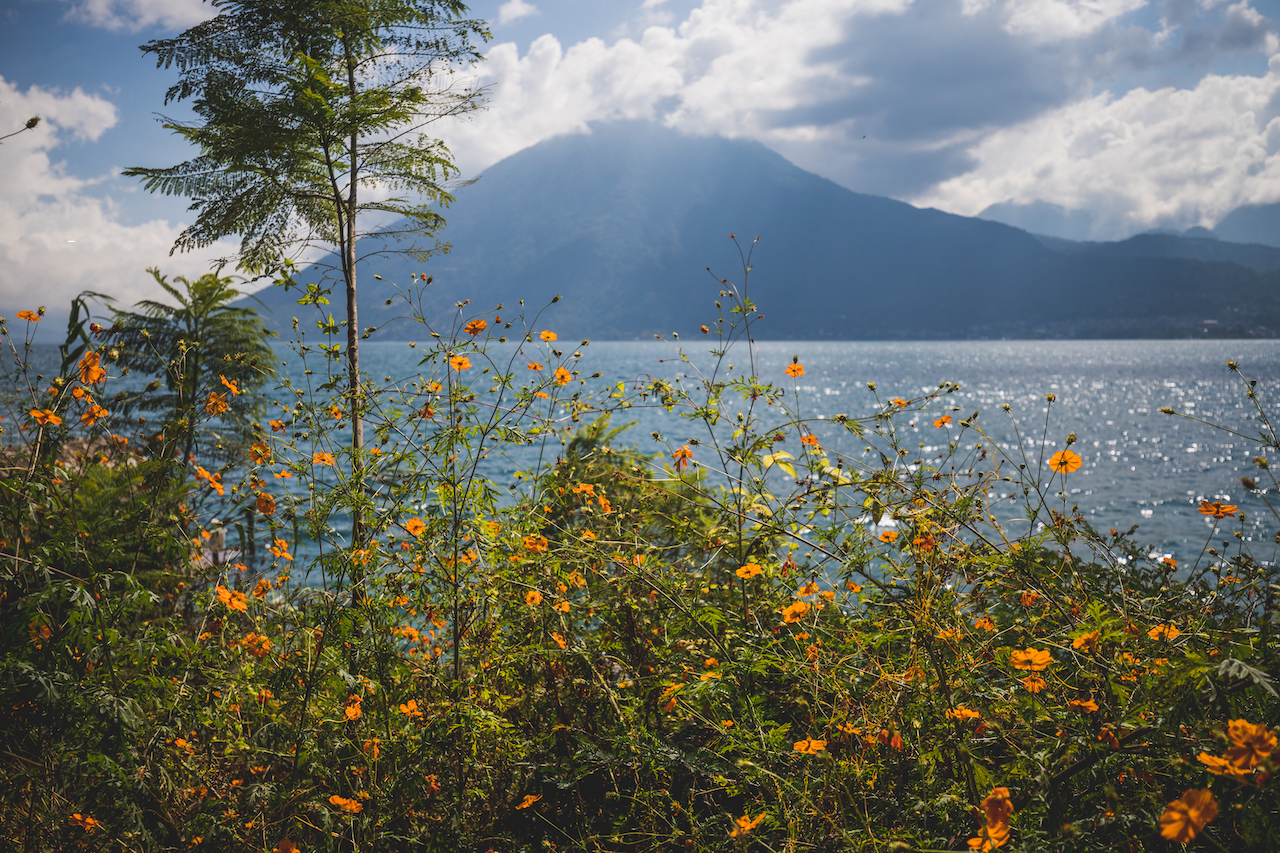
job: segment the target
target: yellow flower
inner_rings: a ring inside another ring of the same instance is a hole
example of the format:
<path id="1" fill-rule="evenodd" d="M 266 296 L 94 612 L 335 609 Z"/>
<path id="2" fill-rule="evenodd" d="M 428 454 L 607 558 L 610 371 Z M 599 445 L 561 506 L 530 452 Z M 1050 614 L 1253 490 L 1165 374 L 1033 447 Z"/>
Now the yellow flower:
<path id="1" fill-rule="evenodd" d="M 793 743 L 793 751 L 809 755 L 816 755 L 821 751 L 825 750 L 826 741 L 809 738 Z"/>
<path id="2" fill-rule="evenodd" d="M 549 540 L 544 536 L 531 534 L 523 537 L 522 542 L 524 547 L 532 553 L 542 553 L 546 552 L 549 546 Z"/>
<path id="3" fill-rule="evenodd" d="M 736 575 L 741 578 L 747 579 L 759 575 L 763 571 L 759 565 L 754 563 L 749 563 L 742 566 L 736 570 Z"/>
<path id="4" fill-rule="evenodd" d="M 557 632 L 552 632 L 552 639 L 556 642 L 560 649 L 564 650 L 567 646 L 565 641 L 563 637 Z"/>
<path id="5" fill-rule="evenodd" d="M 1219 814 L 1217 804 L 1210 790 L 1204 789 L 1192 789 L 1185 792 L 1181 798 L 1167 804 L 1166 810 L 1158 821 L 1162 837 L 1175 843 L 1188 844 L 1209 823 Z"/>
<path id="6" fill-rule="evenodd" d="M 1011 655 L 1011 664 L 1016 669 L 1036 672 L 1045 670 L 1051 664 L 1051 653 L 1047 650 L 1040 650 L 1032 648 L 1024 650 L 1014 650 Z"/>
<path id="7" fill-rule="evenodd" d="M 1060 473 L 1071 473 L 1079 469 L 1082 465 L 1083 461 L 1081 456 L 1072 451 L 1065 449 L 1054 454 L 1049 461 L 1050 470 Z"/>
<path id="8" fill-rule="evenodd" d="M 996 630 L 996 625 L 990 617 L 984 617 L 973 624 L 976 629 L 987 631 L 992 631 Z"/>
<path id="9" fill-rule="evenodd" d="M 1202 500 L 1198 510 L 1201 514 L 1218 519 L 1234 516 L 1238 511 L 1238 506 L 1234 505 L 1226 504 L 1216 501 L 1212 503 Z"/>

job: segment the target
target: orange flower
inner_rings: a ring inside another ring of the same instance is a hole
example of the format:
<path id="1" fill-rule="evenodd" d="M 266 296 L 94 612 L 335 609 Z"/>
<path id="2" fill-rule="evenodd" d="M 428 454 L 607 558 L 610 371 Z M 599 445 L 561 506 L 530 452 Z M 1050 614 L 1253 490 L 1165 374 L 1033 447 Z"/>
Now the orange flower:
<path id="1" fill-rule="evenodd" d="M 1020 603 L 1025 607 L 1032 607 L 1037 605 L 1040 600 L 1039 593 L 1029 592 L 1023 594 L 1020 599 Z"/>
<path id="2" fill-rule="evenodd" d="M 531 534 L 523 537 L 522 542 L 525 548 L 533 553 L 542 553 L 546 552 L 549 546 L 549 542 L 545 536 Z"/>
<path id="3" fill-rule="evenodd" d="M 415 699 L 410 699 L 407 703 L 399 705 L 399 710 L 409 718 L 417 718 L 423 716 L 422 712 L 418 707 Z"/>
<path id="4" fill-rule="evenodd" d="M 233 396 L 242 393 L 239 388 L 235 380 L 228 380 L 224 375 L 218 375 L 221 382 Z"/>
<path id="5" fill-rule="evenodd" d="M 952 417 L 949 415 L 944 415 L 934 421 L 933 424 L 936 428 L 942 428 L 948 425 L 952 422 Z"/>
<path id="6" fill-rule="evenodd" d="M 557 632 L 552 632 L 552 638 L 562 650 L 566 649 L 567 645 L 563 637 Z"/>
<path id="7" fill-rule="evenodd" d="M 215 415 L 225 412 L 229 409 L 229 404 L 225 395 L 217 392 L 211 391 L 208 396 L 204 405 L 204 409 L 208 414 Z"/>
<path id="8" fill-rule="evenodd" d="M 809 433 L 801 436 L 801 441 L 803 445 L 810 446 L 819 446 L 819 439 L 814 433 Z"/>
<path id="9" fill-rule="evenodd" d="M 279 420 L 270 420 L 269 422 L 272 432 L 279 432 L 284 433 L 286 429 L 285 424 Z"/>
<path id="10" fill-rule="evenodd" d="M 558 385 L 563 386 L 568 385 L 572 378 L 572 373 L 563 367 L 557 367 L 554 372 L 554 380 Z"/>
<path id="11" fill-rule="evenodd" d="M 996 787 L 982 802 L 982 807 L 984 811 L 988 825 L 1007 824 L 1009 819 L 1013 812 L 1010 791 L 1004 787 Z"/>
<path id="12" fill-rule="evenodd" d="M 683 445 L 674 451 L 671 455 L 675 463 L 675 469 L 679 474 L 692 458 L 692 452 L 688 445 Z"/>
<path id="13" fill-rule="evenodd" d="M 525 809 L 531 806 L 543 797 L 540 795 L 526 794 L 521 803 L 515 807 L 518 810 Z M 549 333 L 544 333 L 545 334 L 551 334 Z"/>
<path id="14" fill-rule="evenodd" d="M 530 590 L 525 595 L 525 602 L 527 606 L 534 607 L 539 605 L 542 601 L 542 596 L 540 592 L 536 590 Z"/>
<path id="15" fill-rule="evenodd" d="M 540 339 L 545 342 L 551 342 L 557 340 L 557 336 L 556 333 L 549 330 L 544 330 L 539 334 Z"/>
<path id="16" fill-rule="evenodd" d="M 258 494 L 256 500 L 256 507 L 262 514 L 268 516 L 273 515 L 276 511 L 276 502 L 273 496 L 269 493 L 264 491 Z"/>
<path id="17" fill-rule="evenodd" d="M 288 552 L 288 544 L 286 540 L 282 539 L 274 539 L 273 544 L 268 550 L 273 555 L 279 559 L 283 559 L 292 561 L 293 557 Z"/>
<path id="18" fill-rule="evenodd" d="M 464 327 L 464 331 L 472 337 L 476 336 L 487 328 L 487 321 L 484 319 L 478 319 L 467 323 Z"/>
<path id="19" fill-rule="evenodd" d="M 763 571 L 759 565 L 754 563 L 749 563 L 742 566 L 736 570 L 736 575 L 741 578 L 747 579 L 759 575 Z"/>
<path id="20" fill-rule="evenodd" d="M 535 398 L 542 399 L 550 399 L 550 395 L 546 392 L 542 391 L 538 391 L 534 393 Z"/>
<path id="21" fill-rule="evenodd" d="M 415 537 L 419 536 L 427 527 L 421 518 L 415 516 L 404 523 L 404 528 L 409 535 Z"/>
<path id="22" fill-rule="evenodd" d="M 1027 691 L 1034 693 L 1039 693 L 1048 685 L 1042 678 L 1035 676 L 1029 676 L 1020 680 L 1020 682 Z"/>
<path id="23" fill-rule="evenodd" d="M 106 418 L 109 414 L 108 410 L 97 404 L 93 404 L 86 412 L 81 415 L 82 424 L 86 426 L 92 426 L 100 419 Z"/>
<path id="24" fill-rule="evenodd" d="M 336 794 L 329 797 L 329 802 L 343 813 L 350 814 L 356 814 L 362 811 L 362 804 L 356 800 L 345 798 Z"/>
<path id="25" fill-rule="evenodd" d="M 971 850 L 986 853 L 1005 844 L 1009 839 L 1009 828 L 1006 823 L 993 825 L 987 824 L 980 831 L 978 837 L 969 839 L 967 843 Z"/>
<path id="26" fill-rule="evenodd" d="M 1185 792 L 1181 798 L 1167 804 L 1166 810 L 1158 821 L 1162 837 L 1175 843 L 1188 844 L 1210 822 L 1219 814 L 1217 804 L 1210 790 L 1204 789 L 1192 789 Z"/>
<path id="27" fill-rule="evenodd" d="M 29 413 L 37 422 L 40 426 L 51 425 L 56 426 L 62 424 L 62 418 L 57 415 L 54 411 L 48 409 L 44 410 L 32 409 Z"/>
<path id="28" fill-rule="evenodd" d="M 527 368 L 532 371 L 541 371 L 544 369 L 544 365 L 534 362 L 530 362 L 527 364 Z"/>
<path id="29" fill-rule="evenodd" d="M 961 705 L 952 710 L 946 710 L 946 716 L 950 719 L 958 721 L 963 721 L 969 719 L 977 719 L 981 717 L 980 713 L 967 708 Z"/>
<path id="30" fill-rule="evenodd" d="M 1098 711 L 1099 707 L 1092 698 L 1087 700 L 1070 700 L 1067 705 L 1068 710 L 1075 711 L 1083 714 L 1088 713 L 1092 713 Z"/>
<path id="31" fill-rule="evenodd" d="M 349 696 L 345 703 L 344 714 L 345 719 L 352 721 L 359 720 L 362 716 L 362 710 L 361 706 L 362 700 L 361 696 L 353 694 Z"/>
<path id="32" fill-rule="evenodd" d="M 700 325 L 700 331 L 704 334 L 708 334 L 709 332 L 709 328 L 705 325 Z"/>
<path id="33" fill-rule="evenodd" d="M 264 598 L 266 593 L 270 591 L 272 587 L 270 581 L 264 578 L 259 578 L 256 583 L 253 592 L 254 597 L 260 599 Z"/>
<path id="34" fill-rule="evenodd" d="M 380 744 L 381 742 L 379 738 L 373 738 L 362 745 L 362 752 L 369 756 L 370 760 L 377 761 L 380 756 Z"/>
<path id="35" fill-rule="evenodd" d="M 314 452 L 312 461 L 314 465 L 336 466 L 336 460 L 332 454 L 325 452 Z"/>
<path id="36" fill-rule="evenodd" d="M 786 375 L 793 378 L 801 377 L 805 375 L 805 369 L 803 365 L 797 362 L 789 365 L 785 368 Z"/>
<path id="37" fill-rule="evenodd" d="M 1199 508 L 1199 512 L 1204 515 L 1219 519 L 1236 515 L 1239 509 L 1237 505 L 1224 504 L 1218 501 L 1212 503 L 1202 500 Z"/>
<path id="38" fill-rule="evenodd" d="M 1231 762 L 1228 758 L 1214 756 L 1202 751 L 1197 757 L 1200 762 L 1205 765 L 1207 771 L 1215 775 L 1225 775 L 1235 778 L 1241 782 L 1247 782 L 1249 774 L 1248 770 L 1242 768 Z"/>
<path id="39" fill-rule="evenodd" d="M 909 405 L 909 401 L 901 398 L 893 398 L 890 400 L 890 404 L 898 408 L 903 408 Z"/>
<path id="40" fill-rule="evenodd" d="M 878 540 L 885 543 L 892 543 L 900 536 L 899 532 L 894 530 L 886 530 L 879 535 Z"/>
<path id="41" fill-rule="evenodd" d="M 1049 463 L 1050 469 L 1061 474 L 1071 473 L 1079 469 L 1082 465 L 1083 461 L 1081 456 L 1072 451 L 1065 449 L 1056 453 L 1050 458 Z"/>
<path id="42" fill-rule="evenodd" d="M 602 511 L 606 514 L 611 514 L 611 503 L 603 494 L 598 497 L 598 502 Z"/>
<path id="43" fill-rule="evenodd" d="M 976 622 L 975 621 L 974 628 L 985 631 L 992 631 L 996 630 L 996 625 L 990 617 L 984 617 Z"/>
<path id="44" fill-rule="evenodd" d="M 218 585 L 215 590 L 217 598 L 221 602 L 230 610 L 234 610 L 242 612 L 247 612 L 247 597 L 243 592 L 230 590 L 226 586 Z"/>
<path id="45" fill-rule="evenodd" d="M 819 592 L 819 588 L 815 581 L 809 581 L 796 592 L 795 595 L 800 598 L 812 596 Z"/>
<path id="46" fill-rule="evenodd" d="M 1040 650 L 1032 648 L 1024 650 L 1014 650 L 1011 655 L 1011 664 L 1016 669 L 1036 672 L 1044 670 L 1051 664 L 1051 653 L 1047 650 Z"/>
<path id="47" fill-rule="evenodd" d="M 826 740 L 820 740 L 807 738 L 793 744 L 793 751 L 809 755 L 816 755 L 821 751 L 825 750 Z"/>
<path id="48" fill-rule="evenodd" d="M 734 828 L 729 833 L 729 837 L 741 837 L 750 834 L 759 824 L 768 813 L 764 812 L 753 819 L 748 814 L 736 819 Z"/>
<path id="49" fill-rule="evenodd" d="M 1148 631 L 1149 638 L 1155 640 L 1165 639 L 1171 641 L 1181 635 L 1181 631 L 1171 623 L 1154 627 Z"/>
<path id="50" fill-rule="evenodd" d="M 1101 636 L 1099 631 L 1095 630 L 1084 634 L 1074 639 L 1072 646 L 1074 649 L 1086 651 L 1085 653 L 1093 654 L 1098 652 Z"/>
<path id="51" fill-rule="evenodd" d="M 92 351 L 87 351 L 80 360 L 79 367 L 79 375 L 81 383 L 88 385 L 94 385 L 104 383 L 107 377 L 106 371 L 101 366 L 99 353 Z"/>
<path id="52" fill-rule="evenodd" d="M 17 312 L 16 317 L 19 319 L 25 320 L 29 322 L 40 322 L 40 317 L 35 312 L 25 310 Z"/>
<path id="53" fill-rule="evenodd" d="M 450 358 L 449 361 L 450 368 L 456 371 L 463 371 L 468 369 L 471 367 L 471 363 L 466 356 L 458 355 Z"/>
<path id="54" fill-rule="evenodd" d="M 1227 751 L 1226 756 L 1233 764 L 1243 769 L 1253 768 L 1268 758 L 1277 746 L 1277 735 L 1263 724 L 1252 724 L 1243 719 L 1229 721 L 1227 733 L 1232 745 Z"/>
<path id="55" fill-rule="evenodd" d="M 810 608 L 809 603 L 802 601 L 796 601 L 781 611 L 785 624 L 791 624 L 798 622 Z"/>
<path id="56" fill-rule="evenodd" d="M 260 635 L 250 631 L 244 638 L 242 642 L 246 652 L 255 657 L 260 659 L 266 656 L 270 651 L 272 645 L 270 639 L 263 635 Z"/>
<path id="57" fill-rule="evenodd" d="M 81 827 L 87 833 L 91 833 L 99 826 L 100 822 L 89 815 L 74 813 L 67 819 L 70 825 Z M 18 312 L 21 314 L 30 312 Z"/>

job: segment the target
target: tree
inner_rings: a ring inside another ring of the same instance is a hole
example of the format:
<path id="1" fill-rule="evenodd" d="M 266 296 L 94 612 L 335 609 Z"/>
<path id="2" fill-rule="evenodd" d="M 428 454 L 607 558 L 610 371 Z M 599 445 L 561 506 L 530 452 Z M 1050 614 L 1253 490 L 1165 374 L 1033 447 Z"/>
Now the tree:
<path id="1" fill-rule="evenodd" d="M 180 235 L 174 250 L 204 247 L 227 235 L 242 235 L 239 258 L 242 268 L 257 273 L 280 268 L 284 257 L 317 245 L 336 249 L 346 298 L 348 396 L 356 482 L 362 482 L 363 413 L 365 401 L 360 378 L 356 246 L 375 213 L 406 218 L 406 228 L 379 233 L 411 241 L 406 250 L 424 256 L 436 248 L 414 243 L 415 234 L 430 238 L 445 223 L 437 209 L 453 201 L 448 189 L 458 173 L 447 147 L 422 133 L 428 122 L 478 109 L 483 92 L 459 81 L 455 73 L 483 59 L 472 40 L 490 38 L 483 22 L 464 18 L 466 6 L 454 0 L 210 0 L 222 13 L 172 39 L 154 40 L 141 47 L 163 67 L 177 66 L 180 81 L 167 91 L 166 102 L 192 99 L 200 122 L 165 124 L 200 149 L 200 156 L 171 168 L 132 168 L 124 174 L 141 177 L 148 190 L 191 197 L 197 221 Z M 354 514 L 353 547 L 364 543 L 365 535 L 359 512 Z"/>
<path id="2" fill-rule="evenodd" d="M 221 464 L 234 458 L 251 431 L 255 417 L 261 414 L 261 403 L 255 392 L 268 382 L 273 355 L 262 320 L 254 309 L 230 305 L 242 294 L 232 286 L 234 280 L 211 272 L 194 281 L 177 276 L 182 289 L 170 284 L 157 268 L 148 271 L 177 305 L 150 300 L 141 301 L 132 312 L 116 311 L 112 337 L 119 347 L 119 365 L 141 374 L 161 376 L 164 381 L 154 383 L 150 390 L 127 401 L 123 411 L 159 412 L 164 418 L 167 437 L 179 444 L 184 461 L 191 458 L 197 447 L 210 393 L 219 394 L 218 426 L 210 435 L 199 457 L 205 465 Z"/>

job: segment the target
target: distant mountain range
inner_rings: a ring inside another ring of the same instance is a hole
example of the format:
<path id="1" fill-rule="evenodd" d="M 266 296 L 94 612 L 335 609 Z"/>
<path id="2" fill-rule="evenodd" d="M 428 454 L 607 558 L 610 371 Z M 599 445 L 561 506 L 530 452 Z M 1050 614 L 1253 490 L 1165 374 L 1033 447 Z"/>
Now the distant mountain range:
<path id="1" fill-rule="evenodd" d="M 384 304 L 418 272 L 434 277 L 422 294 L 423 315 L 446 328 L 458 302 L 471 298 L 471 308 L 486 312 L 501 302 L 507 318 L 522 298 L 531 314 L 561 295 L 539 323 L 568 338 L 640 339 L 676 331 L 685 336 L 714 321 L 721 277 L 741 284 L 743 267 L 729 234 L 746 250 L 757 235 L 747 293 L 765 317 L 755 328 L 761 339 L 900 339 L 1280 336 L 1280 247 L 1215 239 L 1222 234 L 1144 234 L 1119 242 L 1079 242 L 1039 236 L 1009 225 L 919 208 L 886 198 L 860 194 L 798 168 L 758 143 L 686 136 L 646 123 L 611 123 L 535 145 L 492 166 L 475 184 L 459 189 L 442 236 L 453 250 L 423 263 L 398 255 L 371 258 L 360 266 L 360 326 L 380 328 L 374 339 L 423 339 L 424 330 L 403 318 L 405 303 Z M 1272 220 L 1280 230 L 1279 207 L 1224 219 L 1225 233 L 1262 236 Z M 280 328 L 305 312 L 279 288 L 258 293 Z M 363 254 L 380 247 L 372 237 L 361 244 Z M 342 300 L 339 288 L 331 305 L 339 319 Z"/>

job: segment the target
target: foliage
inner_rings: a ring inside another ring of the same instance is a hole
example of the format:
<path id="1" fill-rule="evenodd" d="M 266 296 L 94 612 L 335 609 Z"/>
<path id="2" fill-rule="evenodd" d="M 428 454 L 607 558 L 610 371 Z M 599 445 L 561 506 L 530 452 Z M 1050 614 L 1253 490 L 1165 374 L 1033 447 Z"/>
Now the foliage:
<path id="1" fill-rule="evenodd" d="M 345 417 L 340 328 L 296 340 L 302 373 L 283 382 L 265 446 L 233 489 L 254 500 L 272 559 L 244 567 L 185 562 L 185 587 L 171 599 L 143 593 L 123 570 L 64 577 L 57 552 L 19 546 L 36 523 L 12 508 L 81 487 L 88 468 L 33 466 L 5 482 L 3 745 L 0 834 L 15 849 L 398 850 L 1105 850 L 1172 849 L 1180 841 L 1241 851 L 1266 849 L 1276 835 L 1276 573 L 1241 536 L 1214 543 L 1239 520 L 1238 507 L 1205 505 L 1214 525 L 1201 562 L 1177 568 L 1116 531 L 1096 532 L 1066 500 L 1078 457 L 1070 447 L 1044 461 L 1029 448 L 1003 449 L 986 438 L 979 413 L 957 421 L 951 382 L 920 398 L 890 398 L 871 415 L 820 423 L 799 408 L 800 359 L 770 377 L 757 371 L 750 327 L 758 311 L 741 288 L 722 280 L 709 365 L 676 347 L 682 379 L 645 379 L 592 393 L 583 344 L 565 347 L 540 316 L 469 311 L 465 302 L 445 328 L 424 323 L 416 374 L 368 387 L 373 446 L 353 451 L 336 434 Z M 612 424 L 640 405 L 671 410 L 661 458 L 624 448 Z M 1031 532 L 1012 537 L 996 520 L 986 494 L 998 482 L 1024 495 Z M 908 423 L 931 423 L 953 436 L 939 459 L 910 447 Z M 540 460 L 508 487 L 485 475 L 502 455 L 538 451 Z M 840 455 L 822 444 L 832 426 L 865 441 L 865 453 Z M 29 415 L 31 442 L 70 440 Z M 371 533 L 365 542 L 338 533 L 355 513 Z M 177 543 L 200 531 L 194 519 L 168 528 Z M 54 415 L 76 404 L 59 394 Z"/>

